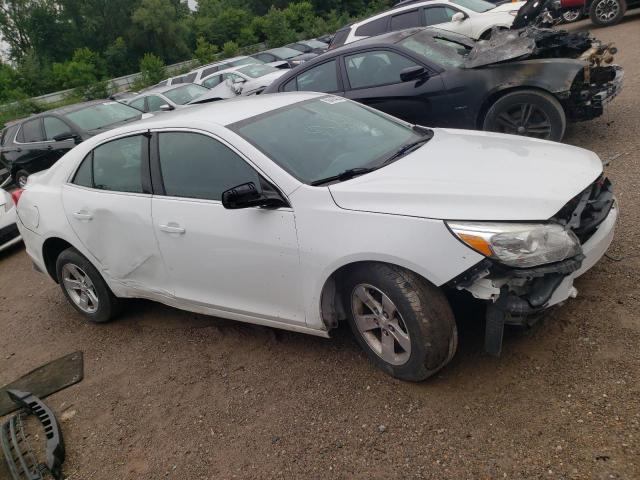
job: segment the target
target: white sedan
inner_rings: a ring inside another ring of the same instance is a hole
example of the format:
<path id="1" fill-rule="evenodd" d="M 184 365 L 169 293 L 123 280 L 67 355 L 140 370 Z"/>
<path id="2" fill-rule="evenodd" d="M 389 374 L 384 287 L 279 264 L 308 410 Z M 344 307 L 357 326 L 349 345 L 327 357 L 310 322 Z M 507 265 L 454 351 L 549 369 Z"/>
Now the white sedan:
<path id="1" fill-rule="evenodd" d="M 259 94 L 272 83 L 283 75 L 287 73 L 288 69 L 276 68 L 266 64 L 253 64 L 234 67 L 214 73 L 202 79 L 199 84 L 211 90 L 209 97 L 215 95 L 222 99 L 232 98 L 239 95 L 247 96 Z"/>
<path id="2" fill-rule="evenodd" d="M 439 28 L 457 33 L 476 39 L 485 39 L 490 37 L 491 31 L 495 28 L 506 29 L 510 28 L 518 11 L 526 2 L 522 1 L 498 5 L 482 0 L 426 0 L 409 2 L 352 24 L 338 31 L 330 47 L 331 49 L 366 38 L 388 32 L 418 27 L 435 26 Z"/>
<path id="3" fill-rule="evenodd" d="M 185 109 L 106 132 L 77 146 L 46 172 L 32 175 L 18 203 L 19 227 L 35 266 L 59 283 L 69 302 L 91 322 L 105 322 L 117 315 L 125 298 L 147 298 L 190 311 L 326 337 L 345 318 L 371 360 L 394 377 L 417 381 L 428 377 L 449 362 L 457 348 L 457 326 L 446 294 L 459 291 L 488 303 L 487 351 L 498 354 L 504 324 L 522 321 L 577 294 L 572 281 L 599 261 L 612 240 L 617 213 L 610 182 L 602 176 L 602 161 L 592 152 L 561 144 L 501 134 L 416 127 L 344 98 L 314 93 L 293 93 L 243 98 Z"/>

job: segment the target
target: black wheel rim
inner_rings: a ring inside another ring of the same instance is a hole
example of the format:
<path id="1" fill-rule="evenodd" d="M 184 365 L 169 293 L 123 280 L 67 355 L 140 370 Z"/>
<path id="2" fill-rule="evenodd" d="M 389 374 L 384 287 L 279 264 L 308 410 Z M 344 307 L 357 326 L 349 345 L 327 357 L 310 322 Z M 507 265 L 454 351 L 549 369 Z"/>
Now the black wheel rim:
<path id="1" fill-rule="evenodd" d="M 499 112 L 494 122 L 498 132 L 545 139 L 551 138 L 552 126 L 549 116 L 540 108 L 534 104 L 526 103 L 522 103 L 507 108 Z"/>

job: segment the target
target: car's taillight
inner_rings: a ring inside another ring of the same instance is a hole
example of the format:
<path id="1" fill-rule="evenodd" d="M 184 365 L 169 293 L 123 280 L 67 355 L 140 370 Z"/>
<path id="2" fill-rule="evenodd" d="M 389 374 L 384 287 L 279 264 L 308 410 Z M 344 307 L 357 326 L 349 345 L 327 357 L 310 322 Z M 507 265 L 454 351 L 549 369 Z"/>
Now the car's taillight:
<path id="1" fill-rule="evenodd" d="M 17 189 L 11 192 L 11 196 L 14 203 L 17 206 L 21 196 L 24 191 L 24 189 L 20 188 Z"/>

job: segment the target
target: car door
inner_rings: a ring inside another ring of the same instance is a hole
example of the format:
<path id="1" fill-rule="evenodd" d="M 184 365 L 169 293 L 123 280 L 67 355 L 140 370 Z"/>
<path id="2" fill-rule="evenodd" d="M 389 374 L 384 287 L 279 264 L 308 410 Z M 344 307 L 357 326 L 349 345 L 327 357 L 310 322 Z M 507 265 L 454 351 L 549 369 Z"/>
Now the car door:
<path id="1" fill-rule="evenodd" d="M 404 69 L 419 66 L 423 66 L 413 59 L 395 51 L 380 49 L 374 49 L 343 56 L 344 75 L 346 82 L 344 95 L 348 98 L 370 106 L 409 122 L 430 125 L 435 119 L 434 103 L 443 90 L 442 78 L 435 72 L 431 72 L 422 79 L 407 81 L 401 81 L 400 74 Z"/>
<path id="2" fill-rule="evenodd" d="M 260 185 L 261 175 L 236 151 L 218 139 L 201 132 L 183 131 L 160 131 L 156 133 L 157 154 L 152 157 L 152 171 L 158 174 L 154 177 L 153 222 L 158 243 L 168 268 L 175 293 L 178 298 L 236 315 L 246 315 L 299 325 L 305 325 L 301 286 L 301 276 L 294 214 L 290 208 L 269 209 L 255 208 L 232 210 L 225 209 L 221 202 L 222 193 L 230 188 L 249 182 Z M 156 192 L 157 178 L 161 180 L 161 190 Z"/>
<path id="3" fill-rule="evenodd" d="M 468 36 L 472 36 L 472 30 L 471 20 L 466 13 L 447 5 L 436 5 L 423 8 L 424 22 L 424 26 L 439 26 L 447 30 Z M 459 12 L 463 13 L 466 17 L 462 20 L 457 22 L 452 22 L 453 15 Z"/>
<path id="4" fill-rule="evenodd" d="M 130 289 L 138 296 L 153 298 L 171 295 L 167 272 L 156 241 L 152 225 L 148 151 L 149 137 L 142 133 L 122 137 L 100 144 L 86 156 L 69 182 L 63 186 L 62 196 L 65 213 L 71 227 L 79 240 L 105 275 L 121 285 Z"/>
<path id="5" fill-rule="evenodd" d="M 16 137 L 16 152 L 18 153 L 13 168 L 14 172 L 20 170 L 25 170 L 29 173 L 35 173 L 46 169 L 50 166 L 48 158 L 49 152 L 48 148 L 50 145 L 46 143 L 42 123 L 42 117 L 37 117 L 23 123 Z"/>
<path id="6" fill-rule="evenodd" d="M 61 119 L 53 116 L 43 116 L 43 122 L 45 137 L 48 143 L 47 150 L 48 150 L 47 159 L 48 166 L 52 165 L 70 150 L 76 146 L 76 142 L 75 138 L 68 138 L 61 140 L 56 140 L 56 136 L 77 136 L 76 138 L 80 138 L 78 133 L 69 125 Z"/>

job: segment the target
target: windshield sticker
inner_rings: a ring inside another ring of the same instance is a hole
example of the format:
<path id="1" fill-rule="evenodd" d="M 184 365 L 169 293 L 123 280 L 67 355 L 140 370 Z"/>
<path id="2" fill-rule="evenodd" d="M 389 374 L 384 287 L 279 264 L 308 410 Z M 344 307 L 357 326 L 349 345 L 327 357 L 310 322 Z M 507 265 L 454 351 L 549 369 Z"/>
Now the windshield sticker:
<path id="1" fill-rule="evenodd" d="M 326 97 L 321 99 L 321 101 L 330 104 L 335 104 L 345 102 L 346 100 L 345 98 L 334 96 L 329 96 L 331 97 Z"/>

